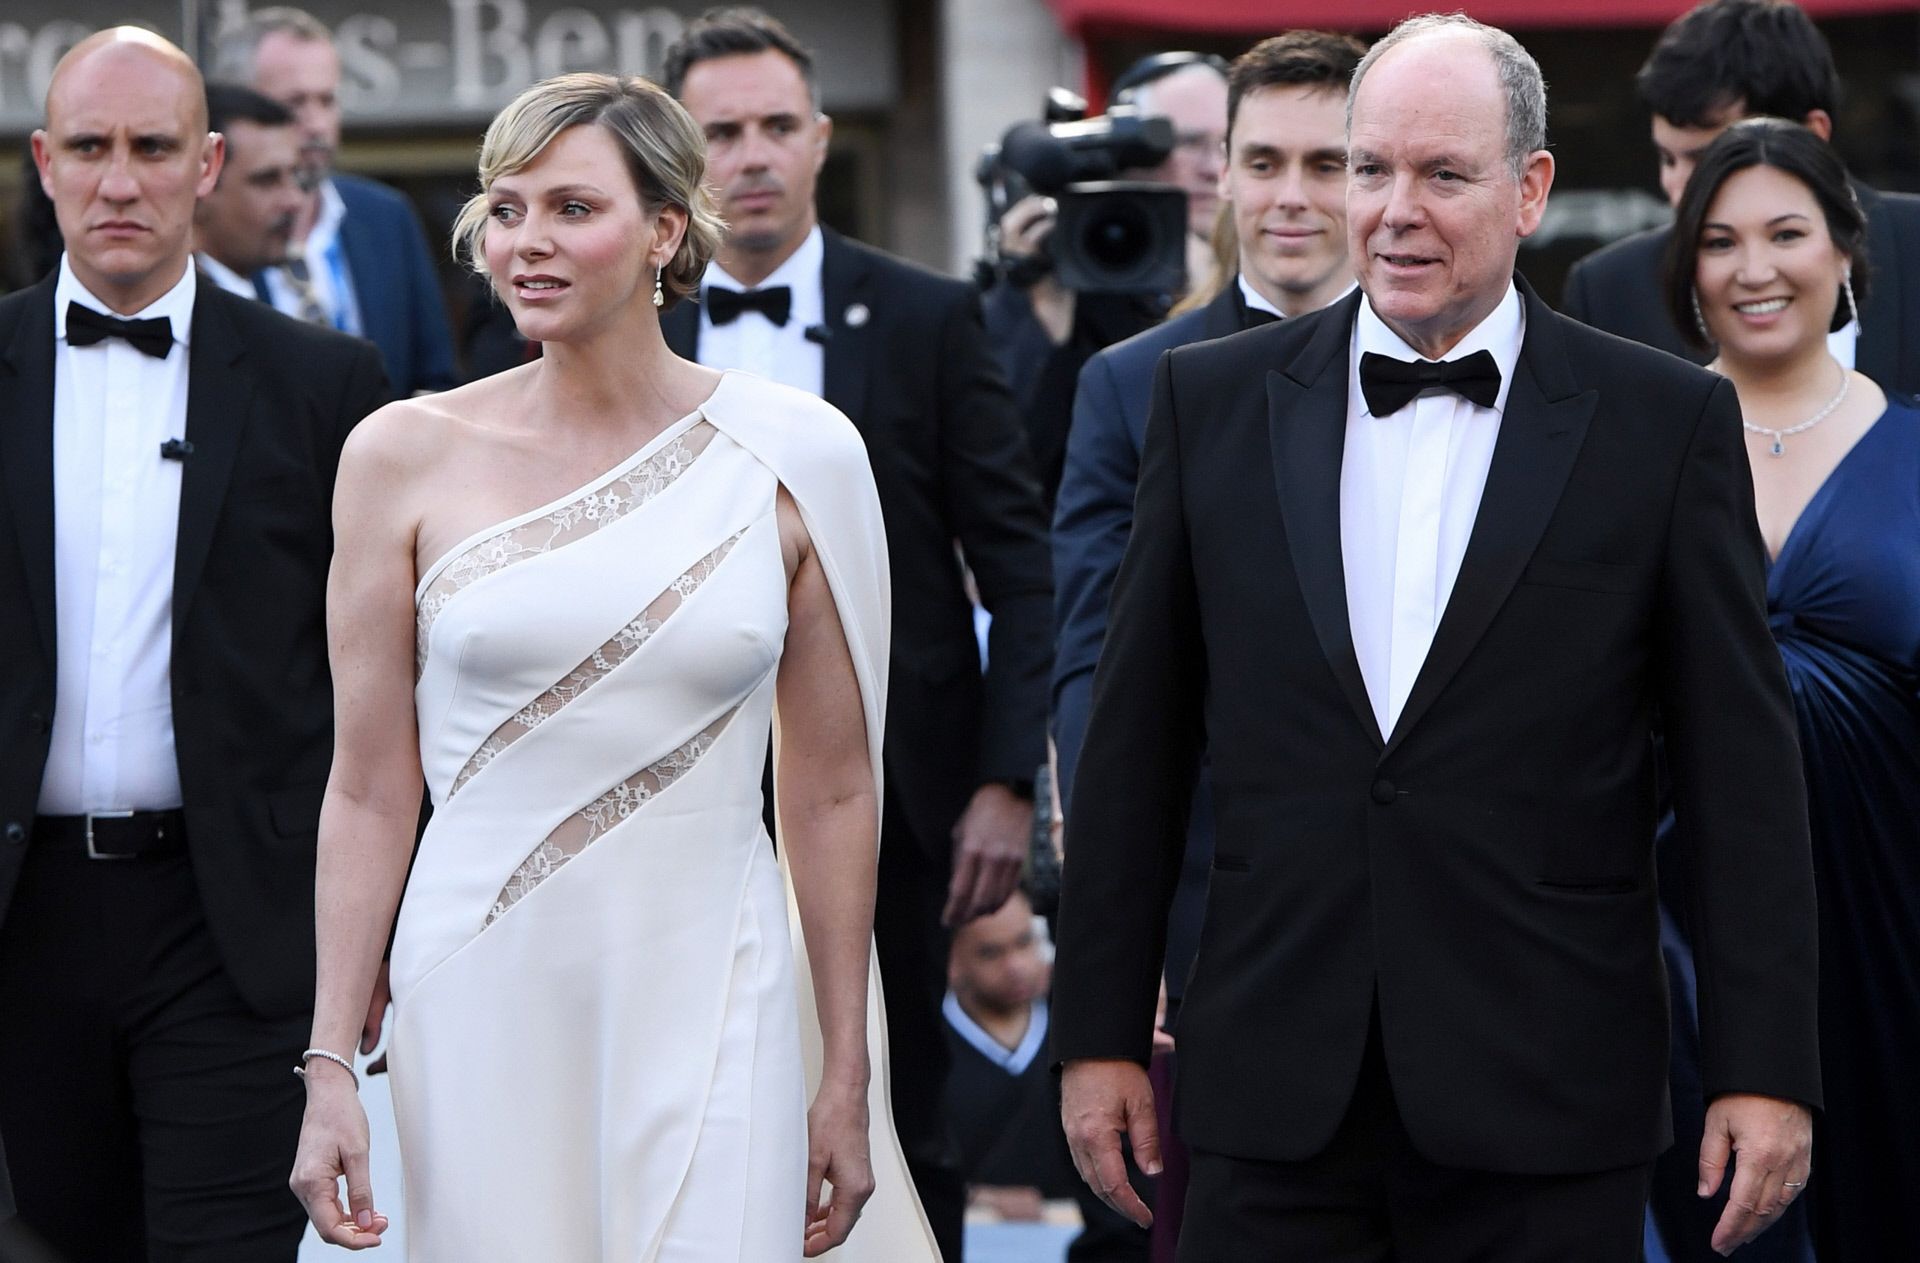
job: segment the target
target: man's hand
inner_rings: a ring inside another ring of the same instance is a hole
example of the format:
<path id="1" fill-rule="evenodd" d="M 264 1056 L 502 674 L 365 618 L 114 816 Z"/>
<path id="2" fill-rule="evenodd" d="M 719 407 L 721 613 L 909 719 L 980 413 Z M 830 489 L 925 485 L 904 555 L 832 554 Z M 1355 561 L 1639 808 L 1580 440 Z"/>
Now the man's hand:
<path id="1" fill-rule="evenodd" d="M 1720 1187 L 1731 1155 L 1736 1165 L 1728 1204 L 1712 1235 L 1711 1247 L 1724 1257 L 1759 1235 L 1804 1188 L 1810 1172 L 1811 1116 L 1809 1109 L 1795 1102 L 1760 1095 L 1730 1094 L 1715 1098 L 1707 1110 L 1699 1163 L 1698 1196 L 1711 1198 Z"/>
<path id="2" fill-rule="evenodd" d="M 1150 1227 L 1153 1216 L 1129 1182 L 1119 1137 L 1126 1134 L 1137 1165 L 1147 1174 L 1157 1176 L 1162 1169 L 1153 1092 L 1146 1071 L 1132 1061 L 1116 1059 L 1075 1059 L 1065 1064 L 1062 1081 L 1062 1121 L 1077 1171 L 1090 1188 L 1114 1210 L 1142 1228 Z"/>
<path id="3" fill-rule="evenodd" d="M 1056 222 L 1057 207 L 1053 199 L 1039 194 L 1031 194 L 1016 202 L 1003 214 L 1000 223 L 1000 254 L 1011 259 L 1029 258 L 1042 249 Z M 1049 274 L 1039 278 L 1027 291 L 1035 318 L 1055 346 L 1063 345 L 1071 334 L 1075 312 L 1075 294 L 1062 286 L 1054 276 Z"/>
<path id="4" fill-rule="evenodd" d="M 952 831 L 954 847 L 949 896 L 941 917 L 944 925 L 952 928 L 999 909 L 1017 884 L 1029 848 L 1033 824 L 1033 800 L 1020 796 L 1004 784 L 981 785 Z"/>

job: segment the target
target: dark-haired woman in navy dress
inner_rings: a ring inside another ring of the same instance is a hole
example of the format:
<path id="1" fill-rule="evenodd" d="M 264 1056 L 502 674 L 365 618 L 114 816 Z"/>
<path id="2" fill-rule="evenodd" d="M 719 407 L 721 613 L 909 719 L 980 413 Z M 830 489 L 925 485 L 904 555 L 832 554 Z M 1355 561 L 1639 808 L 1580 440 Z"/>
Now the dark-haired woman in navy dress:
<path id="1" fill-rule="evenodd" d="M 1920 411 L 1848 368 L 1866 274 L 1865 224 L 1840 160 L 1820 138 L 1791 122 L 1755 118 L 1730 127 L 1703 155 L 1678 209 L 1670 261 L 1669 301 L 1677 319 L 1717 352 L 1712 367 L 1733 381 L 1743 407 L 1759 528 L 1771 560 L 1766 596 L 1795 701 L 1808 787 L 1820 916 L 1821 1048 L 1825 1097 L 1803 1212 L 1821 1263 L 1910 1258 L 1913 1244 L 1901 1227 L 1920 1184 Z M 1705 1234 L 1680 1226 L 1689 1189 L 1654 1203 L 1675 1259 L 1705 1246 Z M 1805 1249 L 1806 1234 L 1785 1223 L 1748 1251 Z M 1690 1023 L 1690 979 L 1681 977 L 1675 1014 Z M 1671 890 L 1668 907 L 1684 910 L 1684 891 Z M 1675 1048 L 1685 1050 L 1692 1032 L 1681 1026 Z M 1676 1092 L 1677 1122 L 1692 1111 Z"/>

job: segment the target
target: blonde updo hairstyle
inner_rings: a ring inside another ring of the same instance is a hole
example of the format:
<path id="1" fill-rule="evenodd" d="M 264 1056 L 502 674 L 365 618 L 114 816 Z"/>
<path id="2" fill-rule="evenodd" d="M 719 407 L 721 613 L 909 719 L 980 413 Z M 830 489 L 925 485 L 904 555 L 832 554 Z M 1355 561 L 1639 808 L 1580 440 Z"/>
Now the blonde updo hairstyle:
<path id="1" fill-rule="evenodd" d="M 527 167 L 563 130 L 590 123 L 607 129 L 620 144 L 632 180 L 648 212 L 667 204 L 683 209 L 689 216 L 684 236 L 661 277 L 665 308 L 696 292 L 702 273 L 724 237 L 725 227 L 706 184 L 706 144 L 703 134 L 679 102 L 646 78 L 582 72 L 553 77 L 530 87 L 500 112 L 485 132 L 479 159 L 480 192 L 466 203 L 452 229 L 454 257 L 482 276 L 488 276 L 483 241 L 490 217 L 488 202 L 493 182 Z"/>

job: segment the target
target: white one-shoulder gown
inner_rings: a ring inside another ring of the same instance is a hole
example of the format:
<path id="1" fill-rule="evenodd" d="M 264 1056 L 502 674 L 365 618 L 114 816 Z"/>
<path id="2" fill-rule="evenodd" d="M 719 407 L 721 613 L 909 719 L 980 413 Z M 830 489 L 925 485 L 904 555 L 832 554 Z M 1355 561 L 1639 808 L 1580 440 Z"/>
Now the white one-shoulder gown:
<path id="1" fill-rule="evenodd" d="M 761 782 L 786 619 L 786 583 L 774 507 L 783 483 L 799 507 L 829 579 L 858 674 L 877 779 L 886 676 L 888 600 L 884 533 L 864 446 L 848 420 L 813 396 L 729 372 L 706 404 L 588 486 L 464 541 L 420 580 L 418 735 L 434 813 L 408 880 L 391 960 L 395 1015 L 390 1054 L 412 1257 L 427 1263 L 779 1263 L 801 1257 L 807 1152 L 805 1106 L 818 1073 L 819 1034 L 788 884 L 762 823 Z M 938 1259 L 891 1127 L 877 975 L 869 968 L 876 1194 L 840 1259 L 900 1263 Z"/>

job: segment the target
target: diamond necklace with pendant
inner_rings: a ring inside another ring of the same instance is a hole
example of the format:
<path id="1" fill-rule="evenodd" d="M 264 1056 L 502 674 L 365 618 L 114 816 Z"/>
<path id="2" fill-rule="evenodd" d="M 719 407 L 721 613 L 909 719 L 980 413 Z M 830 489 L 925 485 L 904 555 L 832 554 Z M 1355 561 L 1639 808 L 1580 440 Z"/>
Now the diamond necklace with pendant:
<path id="1" fill-rule="evenodd" d="M 1785 453 L 1784 439 L 1807 431 L 1826 419 L 1840 406 L 1847 396 L 1852 374 L 1842 366 L 1842 376 L 1839 389 L 1828 402 L 1804 421 L 1781 429 L 1771 429 L 1742 420 L 1743 428 L 1750 433 L 1768 436 L 1772 439 L 1770 454 L 1775 457 L 1782 457 Z"/>

